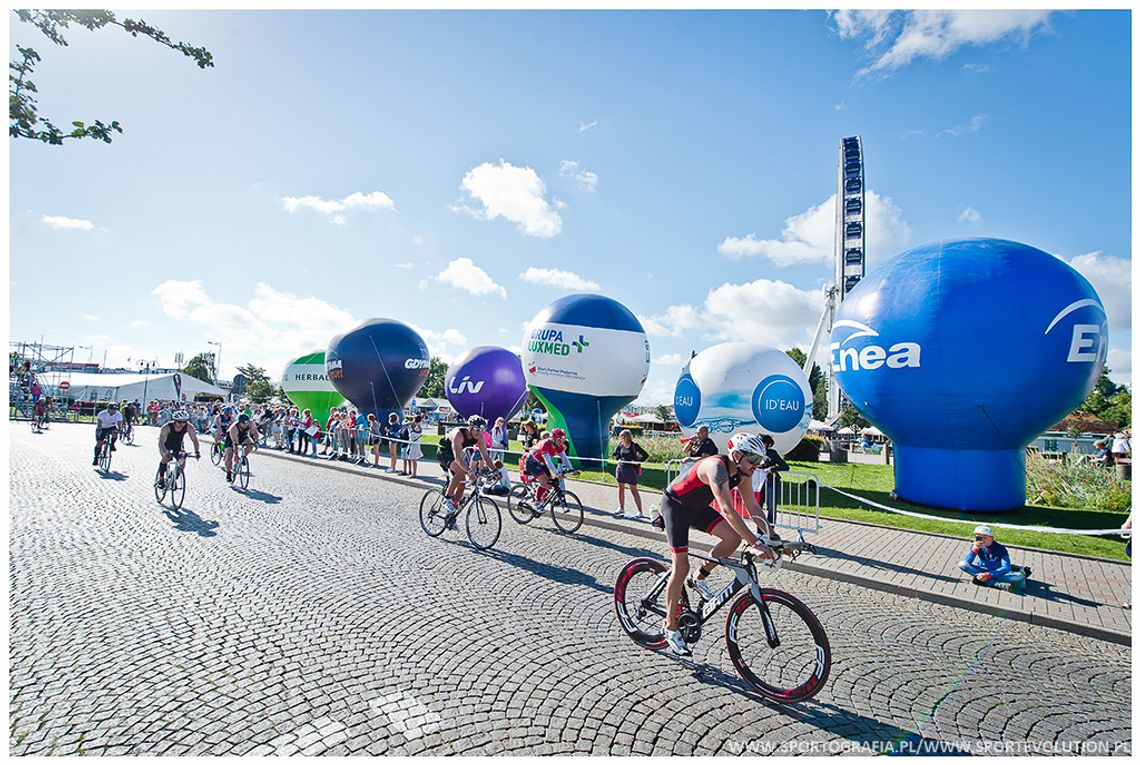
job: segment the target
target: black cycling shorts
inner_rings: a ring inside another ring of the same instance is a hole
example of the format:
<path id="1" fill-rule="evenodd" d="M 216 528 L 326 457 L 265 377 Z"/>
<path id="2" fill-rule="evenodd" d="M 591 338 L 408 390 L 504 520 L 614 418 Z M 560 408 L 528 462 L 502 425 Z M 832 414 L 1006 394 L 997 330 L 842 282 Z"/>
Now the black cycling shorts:
<path id="1" fill-rule="evenodd" d="M 706 506 L 699 510 L 692 509 L 669 495 L 664 495 L 660 507 L 668 542 L 673 552 L 688 552 L 690 527 L 710 534 L 718 524 L 724 520 L 720 513 L 711 506 Z"/>
<path id="2" fill-rule="evenodd" d="M 223 446 L 228 449 L 234 447 L 234 444 L 230 436 L 227 434 L 223 440 Z M 252 438 L 248 436 L 242 437 L 242 444 L 243 446 L 247 444 L 251 445 L 255 443 Z"/>

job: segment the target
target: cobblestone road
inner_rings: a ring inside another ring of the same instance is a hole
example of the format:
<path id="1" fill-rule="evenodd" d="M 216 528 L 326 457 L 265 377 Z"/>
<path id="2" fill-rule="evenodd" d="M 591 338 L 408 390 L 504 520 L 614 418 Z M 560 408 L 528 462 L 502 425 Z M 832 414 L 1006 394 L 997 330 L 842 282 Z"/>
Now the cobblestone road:
<path id="1" fill-rule="evenodd" d="M 190 465 L 185 509 L 178 516 L 156 505 L 150 485 L 156 462 L 155 429 L 142 429 L 138 446 L 118 448 L 110 478 L 90 467 L 93 427 L 57 425 L 41 436 L 18 424 L 10 428 L 11 536 L 10 751 L 15 754 L 403 754 L 407 753 L 796 754 L 946 743 L 979 751 L 998 746 L 1123 754 L 1131 752 L 1130 649 L 1057 631 L 879 593 L 787 571 L 775 574 L 778 584 L 808 602 L 826 626 L 835 657 L 830 680 L 814 701 L 792 708 L 774 707 L 753 696 L 738 678 L 723 648 L 722 630 L 710 624 L 691 661 L 644 651 L 624 637 L 613 614 L 611 586 L 627 558 L 646 553 L 630 536 L 587 527 L 571 539 L 556 534 L 547 520 L 520 528 L 504 513 L 503 533 L 495 551 L 479 554 L 452 532 L 434 541 L 420 531 L 416 517 L 420 491 L 255 454 L 250 492 L 232 490 L 206 460 Z"/>

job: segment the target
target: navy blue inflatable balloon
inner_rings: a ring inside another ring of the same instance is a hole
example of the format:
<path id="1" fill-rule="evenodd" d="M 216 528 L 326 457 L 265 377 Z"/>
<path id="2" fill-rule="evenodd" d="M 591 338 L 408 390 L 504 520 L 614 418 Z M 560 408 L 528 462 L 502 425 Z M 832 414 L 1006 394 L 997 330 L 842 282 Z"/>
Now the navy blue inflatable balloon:
<path id="1" fill-rule="evenodd" d="M 445 380 L 448 400 L 456 412 L 463 417 L 479 415 L 488 420 L 488 425 L 492 426 L 497 417 L 508 419 L 519 410 L 527 398 L 528 390 L 520 358 L 508 349 L 491 346 L 479 346 L 468 351 L 450 365 Z"/>
<path id="2" fill-rule="evenodd" d="M 1027 245 L 1000 239 L 975 239 L 942 242 L 909 250 L 868 275 L 839 307 L 831 336 L 831 369 L 846 394 L 894 442 L 896 494 L 903 500 L 957 510 L 994 511 L 1021 508 L 1025 503 L 1025 446 L 1081 403 L 1099 378 L 1107 351 L 1107 315 L 1097 293 L 1084 277 L 1060 259 Z"/>
<path id="3" fill-rule="evenodd" d="M 388 414 L 395 412 L 403 419 L 403 409 L 427 379 L 430 368 L 430 356 L 426 344 L 419 334 L 408 325 L 396 320 L 378 318 L 367 320 L 346 333 L 336 336 L 330 341 L 325 360 L 329 380 L 338 391 L 364 413 L 374 413 L 382 423 L 388 423 Z"/>

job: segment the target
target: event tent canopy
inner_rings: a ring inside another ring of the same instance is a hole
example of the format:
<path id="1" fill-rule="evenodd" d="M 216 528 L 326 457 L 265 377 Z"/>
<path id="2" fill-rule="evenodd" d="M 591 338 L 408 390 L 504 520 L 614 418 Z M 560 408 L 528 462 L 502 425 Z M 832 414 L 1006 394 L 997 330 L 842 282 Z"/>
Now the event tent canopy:
<path id="1" fill-rule="evenodd" d="M 181 400 L 192 401 L 199 392 L 225 398 L 227 391 L 184 373 L 179 373 L 181 388 L 176 390 L 175 373 L 158 374 L 118 373 L 99 374 L 76 372 L 65 372 L 60 375 L 60 382 L 68 382 L 70 386 L 66 391 L 52 390 L 50 395 L 63 395 L 79 401 L 103 401 L 140 400 L 144 406 L 151 401 Z"/>
<path id="2" fill-rule="evenodd" d="M 849 427 L 845 427 L 838 430 L 837 433 L 841 435 L 851 435 L 855 433 L 853 429 Z"/>
<path id="3" fill-rule="evenodd" d="M 861 433 L 865 435 L 875 436 L 876 437 L 883 436 L 884 434 L 881 430 L 874 426 L 869 426 L 869 427 L 862 429 Z"/>

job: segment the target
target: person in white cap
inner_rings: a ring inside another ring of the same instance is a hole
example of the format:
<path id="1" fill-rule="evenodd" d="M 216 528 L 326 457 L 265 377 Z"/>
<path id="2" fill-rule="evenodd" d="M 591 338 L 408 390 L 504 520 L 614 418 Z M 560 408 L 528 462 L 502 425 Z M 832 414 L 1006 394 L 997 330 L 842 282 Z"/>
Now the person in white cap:
<path id="1" fill-rule="evenodd" d="M 973 576 L 973 583 L 980 586 L 994 586 L 1005 585 L 1013 591 L 1019 591 L 1023 589 L 1027 577 L 1032 573 L 1028 567 L 1017 570 L 1012 566 L 1008 550 L 994 539 L 993 532 L 989 526 L 979 525 L 974 530 L 975 540 L 965 559 L 958 564 L 961 570 Z"/>

